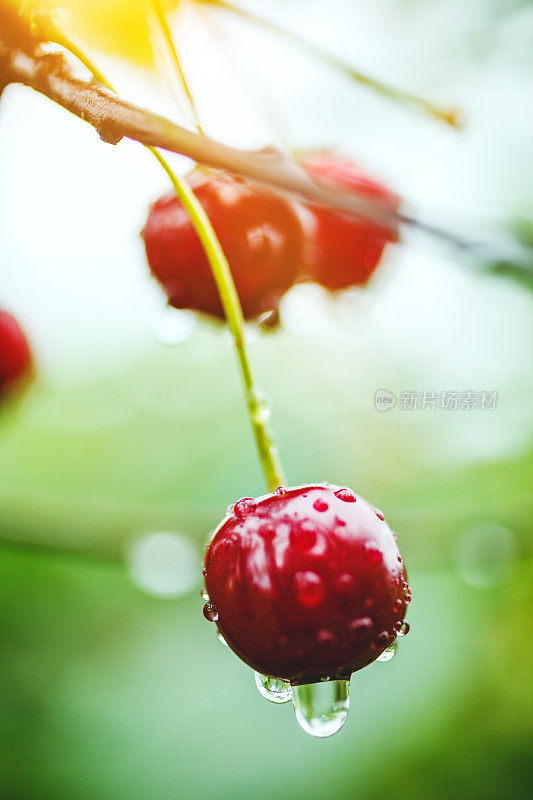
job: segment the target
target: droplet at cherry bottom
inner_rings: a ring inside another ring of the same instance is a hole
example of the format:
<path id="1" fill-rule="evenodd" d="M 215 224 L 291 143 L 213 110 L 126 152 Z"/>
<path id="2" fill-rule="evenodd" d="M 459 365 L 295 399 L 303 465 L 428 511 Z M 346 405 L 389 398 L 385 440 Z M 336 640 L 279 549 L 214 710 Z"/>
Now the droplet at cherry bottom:
<path id="1" fill-rule="evenodd" d="M 405 567 L 396 540 L 381 511 L 347 488 L 324 483 L 288 488 L 257 498 L 241 498 L 228 512 L 207 545 L 204 564 L 205 594 L 204 617 L 217 625 L 218 637 L 254 670 L 257 687 L 262 696 L 274 703 L 293 701 L 298 724 L 310 735 L 326 738 L 340 730 L 348 713 L 350 675 L 376 660 L 386 662 L 395 656 L 398 639 L 410 630 L 404 616 L 411 597 Z"/>

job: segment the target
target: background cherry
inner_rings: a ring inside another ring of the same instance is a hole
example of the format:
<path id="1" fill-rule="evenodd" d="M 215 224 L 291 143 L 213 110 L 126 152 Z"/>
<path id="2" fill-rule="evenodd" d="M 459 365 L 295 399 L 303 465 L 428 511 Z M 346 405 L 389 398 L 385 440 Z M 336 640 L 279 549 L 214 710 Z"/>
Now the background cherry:
<path id="1" fill-rule="evenodd" d="M 31 350 L 27 339 L 16 319 L 6 311 L 0 309 L 0 400 L 22 385 L 31 375 L 33 364 Z"/>
<path id="2" fill-rule="evenodd" d="M 334 291 L 365 284 L 379 263 L 385 246 L 389 242 L 398 240 L 398 234 L 375 222 L 344 214 L 336 210 L 315 206 L 309 207 L 314 217 L 315 235 L 312 245 L 308 250 L 302 273 L 327 288 Z M 348 159 L 334 152 L 325 150 L 301 154 L 298 159 L 308 174 L 318 182 L 323 182 L 331 188 L 336 188 L 346 191 L 353 190 L 365 197 L 381 201 L 394 210 L 400 205 L 400 198 L 380 183 L 367 175 L 355 164 Z"/>
<path id="3" fill-rule="evenodd" d="M 296 279 L 297 265 L 303 261 L 306 238 L 302 213 L 297 204 L 288 197 L 227 173 L 197 168 L 186 178 L 207 213 L 229 262 L 245 318 L 250 319 L 276 308 L 280 298 Z M 217 289 L 204 250 L 184 208 L 173 192 L 163 196 L 153 206 L 142 234 L 151 271 L 164 287 L 171 305 L 177 308 L 189 308 L 220 318 L 224 316 Z"/>

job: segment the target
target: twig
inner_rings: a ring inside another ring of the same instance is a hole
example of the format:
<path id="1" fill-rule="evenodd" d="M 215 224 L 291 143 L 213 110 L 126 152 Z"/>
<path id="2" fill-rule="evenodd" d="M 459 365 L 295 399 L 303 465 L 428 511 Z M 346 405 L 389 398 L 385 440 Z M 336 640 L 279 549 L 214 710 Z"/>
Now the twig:
<path id="1" fill-rule="evenodd" d="M 338 208 L 343 211 L 374 220 L 394 230 L 402 220 L 401 216 L 384 205 L 347 193 L 327 189 L 316 184 L 296 164 L 274 149 L 259 151 L 245 151 L 236 149 L 190 131 L 151 111 L 121 98 L 93 80 L 82 80 L 75 76 L 73 69 L 62 53 L 47 53 L 38 48 L 28 51 L 2 43 L 0 30 L 0 84 L 19 83 L 34 89 L 93 126 L 104 141 L 115 145 L 125 136 L 143 144 L 182 154 L 201 164 L 228 170 L 305 197 L 310 201 Z"/>
<path id="2" fill-rule="evenodd" d="M 506 266 L 516 264 L 519 273 L 531 274 L 531 251 L 522 247 L 517 255 L 516 245 L 503 248 L 468 239 L 453 232 L 390 208 L 377 201 L 358 196 L 354 191 L 344 192 L 314 183 L 299 165 L 273 147 L 258 151 L 239 150 L 188 130 L 153 112 L 121 98 L 93 80 L 80 80 L 63 54 L 45 52 L 29 33 L 22 44 L 19 36 L 15 45 L 11 36 L 5 39 L 4 14 L 7 7 L 4 0 L 0 0 L 0 89 L 11 83 L 19 83 L 34 89 L 93 126 L 104 141 L 115 145 L 124 137 L 155 147 L 184 155 L 203 165 L 224 169 L 301 196 L 309 201 L 374 221 L 393 232 L 402 224 L 419 230 L 484 262 L 498 262 Z"/>
<path id="3" fill-rule="evenodd" d="M 379 80 L 364 72 L 353 67 L 349 64 L 325 50 L 281 26 L 250 11 L 225 0 L 198 0 L 202 4 L 215 7 L 239 17 L 252 24 L 285 39 L 293 45 L 306 52 L 313 58 L 340 73 L 351 80 L 362 85 L 395 102 L 410 106 L 454 128 L 460 128 L 462 120 L 457 110 L 439 107 L 425 99 Z"/>

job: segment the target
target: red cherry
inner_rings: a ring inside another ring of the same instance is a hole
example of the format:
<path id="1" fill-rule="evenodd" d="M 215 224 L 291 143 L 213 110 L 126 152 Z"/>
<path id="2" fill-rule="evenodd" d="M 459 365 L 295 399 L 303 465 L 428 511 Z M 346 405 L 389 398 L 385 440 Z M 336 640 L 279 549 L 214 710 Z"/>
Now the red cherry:
<path id="1" fill-rule="evenodd" d="M 313 683 L 325 677 L 347 676 L 375 660 L 393 641 L 402 627 L 409 590 L 396 542 L 386 522 L 376 515 L 374 507 L 350 490 L 326 484 L 292 488 L 247 502 L 248 513 L 244 515 L 240 504 L 238 514 L 232 513 L 220 524 L 207 548 L 204 573 L 206 590 L 221 633 L 227 643 L 242 660 L 259 673 L 297 683 Z"/>
<path id="2" fill-rule="evenodd" d="M 344 289 L 354 285 L 364 285 L 378 265 L 387 242 L 398 240 L 398 234 L 375 222 L 360 219 L 326 207 L 313 206 L 311 210 L 315 221 L 315 234 L 313 246 L 309 249 L 304 270 L 307 276 L 332 291 Z M 366 175 L 359 167 L 346 158 L 329 151 L 318 151 L 301 155 L 298 160 L 311 178 L 329 188 L 347 191 L 352 190 L 371 200 L 379 200 L 392 209 L 398 209 L 400 198 L 375 180 Z"/>
<path id="3" fill-rule="evenodd" d="M 6 311 L 0 310 L 0 399 L 22 385 L 31 375 L 33 367 L 32 355 L 29 344 L 21 328 L 15 318 Z"/>
<path id="4" fill-rule="evenodd" d="M 298 263 L 302 262 L 306 239 L 301 208 L 291 198 L 228 173 L 197 168 L 186 179 L 209 217 L 230 265 L 245 317 L 252 318 L 276 308 L 280 298 L 295 281 Z M 224 313 L 206 255 L 183 206 L 173 192 L 159 199 L 152 207 L 142 234 L 151 271 L 165 289 L 170 304 L 177 308 L 189 308 L 224 319 Z"/>

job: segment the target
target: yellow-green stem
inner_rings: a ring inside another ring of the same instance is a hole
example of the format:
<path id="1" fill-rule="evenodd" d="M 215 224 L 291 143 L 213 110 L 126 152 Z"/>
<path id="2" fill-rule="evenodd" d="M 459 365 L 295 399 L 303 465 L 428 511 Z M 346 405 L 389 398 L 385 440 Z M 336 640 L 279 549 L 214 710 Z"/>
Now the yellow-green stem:
<path id="1" fill-rule="evenodd" d="M 244 331 L 245 324 L 239 299 L 228 262 L 209 219 L 187 182 L 177 177 L 168 163 L 155 147 L 147 147 L 167 174 L 177 195 L 187 212 L 205 250 L 219 294 L 229 328 L 233 338 L 243 382 L 248 411 L 264 476 L 268 489 L 272 491 L 286 483 L 277 447 L 270 433 L 267 423 L 264 404 L 259 391 L 254 382 L 245 342 Z M 48 38 L 71 52 L 91 73 L 95 79 L 114 92 L 114 88 L 90 57 L 81 47 L 70 39 L 53 21 L 49 20 L 46 32 Z"/>
<path id="2" fill-rule="evenodd" d="M 178 197 L 187 211 L 194 227 L 201 241 L 210 264 L 236 350 L 244 385 L 249 414 L 267 486 L 271 491 L 285 483 L 283 472 L 277 448 L 272 439 L 265 420 L 264 404 L 254 382 L 244 338 L 244 322 L 241 306 L 227 260 L 206 213 L 187 183 L 178 179 L 165 160 L 155 148 L 149 148 L 166 172 L 172 183 Z"/>
<path id="3" fill-rule="evenodd" d="M 167 19 L 166 15 L 162 6 L 160 0 L 151 0 L 152 5 L 156 19 L 162 33 L 177 76 L 181 86 L 186 96 L 196 129 L 199 133 L 203 133 L 195 103 L 183 70 Z"/>

